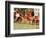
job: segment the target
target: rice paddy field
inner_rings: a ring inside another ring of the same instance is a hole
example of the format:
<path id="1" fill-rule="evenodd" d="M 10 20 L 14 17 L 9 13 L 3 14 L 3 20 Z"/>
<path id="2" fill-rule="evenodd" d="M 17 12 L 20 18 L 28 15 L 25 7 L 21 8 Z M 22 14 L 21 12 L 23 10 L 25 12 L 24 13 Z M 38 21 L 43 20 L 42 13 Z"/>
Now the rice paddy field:
<path id="1" fill-rule="evenodd" d="M 22 24 L 18 23 L 14 23 L 14 29 L 39 29 L 39 25 L 32 24 L 34 25 L 30 24 L 26 24 L 28 23 L 23 24 L 21 23 Z"/>

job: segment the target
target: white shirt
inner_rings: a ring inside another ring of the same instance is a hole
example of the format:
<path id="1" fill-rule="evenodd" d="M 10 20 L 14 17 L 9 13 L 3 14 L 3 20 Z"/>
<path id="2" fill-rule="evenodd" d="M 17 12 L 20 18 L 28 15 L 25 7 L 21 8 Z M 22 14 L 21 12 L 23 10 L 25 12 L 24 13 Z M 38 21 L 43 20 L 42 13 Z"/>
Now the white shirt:
<path id="1" fill-rule="evenodd" d="M 38 10 L 34 10 L 34 16 L 39 16 L 39 11 Z"/>
<path id="2" fill-rule="evenodd" d="M 21 15 L 17 14 L 16 13 L 16 17 L 19 17 Z"/>

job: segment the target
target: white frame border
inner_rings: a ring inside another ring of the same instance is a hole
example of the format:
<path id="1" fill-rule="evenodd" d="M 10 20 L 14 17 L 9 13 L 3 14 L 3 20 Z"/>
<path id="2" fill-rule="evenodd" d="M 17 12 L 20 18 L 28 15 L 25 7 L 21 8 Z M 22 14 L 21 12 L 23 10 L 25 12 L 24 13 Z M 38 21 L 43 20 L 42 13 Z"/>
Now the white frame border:
<path id="1" fill-rule="evenodd" d="M 14 4 L 10 4 L 10 33 L 13 34 L 24 33 L 31 33 L 42 32 L 42 6 L 38 6 L 30 5 L 21 5 L 15 4 L 17 5 Z M 13 17 L 14 13 L 13 15 L 14 9 L 15 8 L 40 8 L 40 26 L 39 27 L 41 28 L 37 29 L 33 29 L 21 30 L 14 30 L 13 27 Z"/>

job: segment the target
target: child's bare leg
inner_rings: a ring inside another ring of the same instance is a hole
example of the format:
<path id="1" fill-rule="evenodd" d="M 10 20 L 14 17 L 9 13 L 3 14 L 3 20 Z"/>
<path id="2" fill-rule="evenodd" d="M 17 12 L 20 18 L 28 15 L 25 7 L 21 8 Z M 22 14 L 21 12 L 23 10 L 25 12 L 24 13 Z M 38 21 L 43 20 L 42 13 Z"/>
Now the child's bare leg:
<path id="1" fill-rule="evenodd" d="M 18 17 L 17 16 L 14 20 L 16 23 L 17 21 Z"/>

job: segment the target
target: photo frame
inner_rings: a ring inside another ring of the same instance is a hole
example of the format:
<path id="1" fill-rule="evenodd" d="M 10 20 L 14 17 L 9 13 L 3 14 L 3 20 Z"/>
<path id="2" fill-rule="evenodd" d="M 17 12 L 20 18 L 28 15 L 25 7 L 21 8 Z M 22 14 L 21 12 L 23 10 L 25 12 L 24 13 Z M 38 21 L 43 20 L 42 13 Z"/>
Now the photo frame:
<path id="1" fill-rule="evenodd" d="M 45 4 L 44 3 L 40 3 L 30 2 L 24 2 L 10 1 L 5 1 L 5 36 L 8 37 L 22 36 L 26 36 L 35 35 L 44 35 L 45 33 Z M 20 21 L 16 21 L 17 18 L 18 20 Z M 19 20 L 20 18 L 21 20 Z M 39 11 L 38 12 L 38 10 L 39 10 Z M 19 13 L 18 14 L 18 12 L 19 12 Z M 30 23 L 31 23 L 31 24 L 30 25 Z M 19 18 L 19 19 L 18 19 L 18 18 Z"/>

